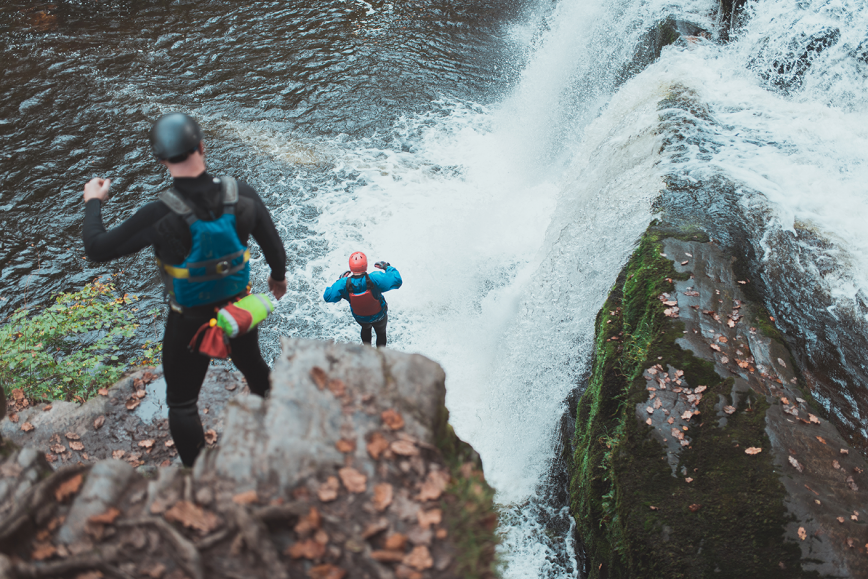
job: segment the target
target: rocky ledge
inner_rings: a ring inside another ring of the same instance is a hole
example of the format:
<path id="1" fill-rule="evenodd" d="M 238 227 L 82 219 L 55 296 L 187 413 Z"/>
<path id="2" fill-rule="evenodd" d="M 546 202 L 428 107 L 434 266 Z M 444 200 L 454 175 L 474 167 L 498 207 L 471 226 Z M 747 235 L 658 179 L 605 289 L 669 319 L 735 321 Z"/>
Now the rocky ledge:
<path id="1" fill-rule="evenodd" d="M 219 443 L 205 450 L 192 469 L 165 466 L 148 471 L 122 460 L 47 462 L 45 449 L 22 448 L 7 439 L 0 452 L 0 578 L 34 577 L 269 578 L 308 577 L 314 579 L 370 578 L 397 579 L 493 577 L 496 517 L 492 505 L 493 492 L 484 479 L 478 455 L 452 432 L 445 406 L 445 376 L 440 366 L 421 356 L 350 345 L 285 338 L 282 354 L 274 365 L 270 397 L 236 396 L 226 404 Z M 89 425 L 96 408 L 65 411 L 71 424 Z"/>
<path id="2" fill-rule="evenodd" d="M 578 404 L 571 477 L 571 507 L 589 562 L 590 578 L 706 577 L 733 578 L 868 577 L 868 466 L 863 456 L 851 448 L 809 393 L 806 383 L 772 317 L 744 291 L 750 280 L 736 278 L 734 261 L 701 233 L 669 230 L 655 223 L 649 228 L 616 283 L 597 319 L 595 359 L 592 374 Z"/>

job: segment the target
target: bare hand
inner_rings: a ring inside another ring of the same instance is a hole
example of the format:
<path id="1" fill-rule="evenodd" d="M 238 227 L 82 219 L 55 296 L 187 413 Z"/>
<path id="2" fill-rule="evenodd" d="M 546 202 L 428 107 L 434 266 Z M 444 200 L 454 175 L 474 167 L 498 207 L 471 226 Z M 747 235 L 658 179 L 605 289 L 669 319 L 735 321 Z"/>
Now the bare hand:
<path id="1" fill-rule="evenodd" d="M 269 275 L 267 280 L 268 286 L 273 295 L 274 295 L 275 299 L 280 300 L 285 294 L 287 290 L 287 282 L 285 279 L 281 281 L 276 281 Z"/>
<path id="2" fill-rule="evenodd" d="M 99 199 L 101 203 L 105 203 L 109 198 L 108 194 L 111 183 L 111 179 L 94 178 L 87 182 L 84 187 L 84 193 L 83 195 L 85 204 L 92 199 Z"/>

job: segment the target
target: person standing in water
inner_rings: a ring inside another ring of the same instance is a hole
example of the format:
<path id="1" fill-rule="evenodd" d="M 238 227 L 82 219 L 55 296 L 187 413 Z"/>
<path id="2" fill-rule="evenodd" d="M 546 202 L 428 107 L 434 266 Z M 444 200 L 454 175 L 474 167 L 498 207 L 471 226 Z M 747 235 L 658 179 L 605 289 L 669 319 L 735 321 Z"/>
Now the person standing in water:
<path id="1" fill-rule="evenodd" d="M 231 177 L 213 177 L 206 172 L 204 144 L 200 127 L 193 118 L 181 113 L 170 113 L 159 118 L 150 129 L 150 141 L 153 154 L 173 177 L 173 185 L 160 195 L 160 199 L 146 204 L 119 226 L 107 231 L 102 222 L 101 207 L 108 199 L 110 179 L 94 178 L 84 186 L 85 213 L 83 235 L 86 254 L 90 261 L 104 262 L 137 252 L 153 245 L 159 271 L 169 298 L 170 309 L 167 317 L 162 352 L 162 364 L 166 383 L 170 431 L 183 465 L 192 466 L 206 440 L 196 404 L 211 359 L 187 348 L 200 326 L 211 319 L 218 309 L 248 294 L 250 276 L 248 239 L 251 234 L 258 243 L 271 270 L 267 285 L 275 298 L 280 299 L 286 292 L 286 253 L 270 215 L 258 194 L 248 185 Z M 252 393 L 264 396 L 268 390 L 270 369 L 260 353 L 257 328 L 229 340 L 232 361 L 245 377 Z"/>
<path id="2" fill-rule="evenodd" d="M 361 252 L 354 252 L 349 259 L 350 270 L 345 272 L 341 277 L 325 290 L 323 297 L 326 302 L 337 303 L 344 299 L 349 302 L 353 316 L 361 326 L 361 339 L 364 344 L 371 345 L 372 337 L 372 328 L 376 333 L 376 347 L 384 347 L 387 342 L 386 328 L 388 319 L 388 306 L 382 293 L 402 286 L 402 279 L 398 270 L 385 261 L 379 261 L 373 265 L 383 271 L 367 273 L 367 256 Z"/>

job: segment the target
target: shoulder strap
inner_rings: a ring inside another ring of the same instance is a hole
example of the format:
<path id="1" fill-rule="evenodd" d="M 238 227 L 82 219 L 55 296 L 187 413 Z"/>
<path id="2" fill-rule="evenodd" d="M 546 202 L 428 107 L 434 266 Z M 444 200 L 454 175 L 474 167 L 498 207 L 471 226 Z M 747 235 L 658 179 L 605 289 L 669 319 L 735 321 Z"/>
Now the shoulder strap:
<path id="1" fill-rule="evenodd" d="M 186 203 L 174 188 L 169 188 L 160 194 L 159 199 L 169 207 L 176 214 L 184 218 L 189 225 L 195 223 L 198 219 L 193 211 Z"/>
<path id="2" fill-rule="evenodd" d="M 237 182 L 232 176 L 225 176 L 220 178 L 223 196 L 224 213 L 235 213 L 235 205 L 237 204 L 239 196 Z"/>

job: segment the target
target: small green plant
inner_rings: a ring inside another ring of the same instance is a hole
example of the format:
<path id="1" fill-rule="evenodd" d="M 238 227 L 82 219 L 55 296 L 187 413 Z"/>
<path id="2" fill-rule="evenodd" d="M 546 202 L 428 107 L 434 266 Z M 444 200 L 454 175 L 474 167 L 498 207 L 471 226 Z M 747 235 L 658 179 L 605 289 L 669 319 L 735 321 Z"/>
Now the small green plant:
<path id="1" fill-rule="evenodd" d="M 138 297 L 125 295 L 118 298 L 113 283 L 104 283 L 98 278 L 79 291 L 57 295 L 54 304 L 43 309 L 21 308 L 12 313 L 0 328 L 0 384 L 7 393 L 16 388 L 33 400 L 85 400 L 99 389 L 118 380 L 129 363 L 136 365 L 152 365 L 160 355 L 161 344 L 148 341 L 142 346 L 141 355 L 122 361 L 119 355 L 122 341 L 132 337 L 140 326 L 141 316 L 157 317 L 159 309 L 143 313 L 133 306 Z"/>

